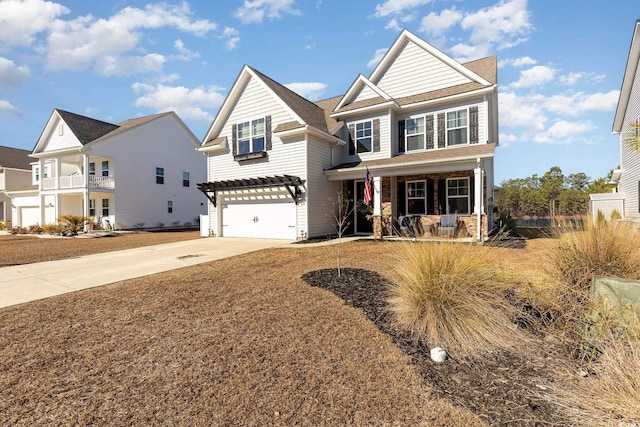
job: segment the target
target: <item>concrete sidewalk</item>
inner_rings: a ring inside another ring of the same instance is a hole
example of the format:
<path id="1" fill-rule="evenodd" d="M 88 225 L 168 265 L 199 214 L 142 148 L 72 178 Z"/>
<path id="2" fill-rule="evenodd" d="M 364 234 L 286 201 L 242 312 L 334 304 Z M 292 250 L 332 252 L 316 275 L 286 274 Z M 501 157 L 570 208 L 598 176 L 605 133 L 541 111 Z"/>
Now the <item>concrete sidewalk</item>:
<path id="1" fill-rule="evenodd" d="M 202 238 L 198 239 L 85 256 L 56 261 L 52 261 L 0 268 L 0 307 L 4 307 L 75 291 L 185 267 L 268 248 L 289 246 L 292 242 L 284 240 L 233 238 Z"/>

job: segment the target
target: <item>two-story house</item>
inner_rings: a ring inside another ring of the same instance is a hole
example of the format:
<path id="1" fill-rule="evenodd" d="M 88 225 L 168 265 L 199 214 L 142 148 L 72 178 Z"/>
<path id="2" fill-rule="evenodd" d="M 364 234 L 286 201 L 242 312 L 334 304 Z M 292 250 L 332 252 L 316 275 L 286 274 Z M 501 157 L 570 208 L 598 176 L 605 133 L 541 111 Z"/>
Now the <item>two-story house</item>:
<path id="1" fill-rule="evenodd" d="M 204 156 L 196 151 L 199 141 L 174 112 L 170 112 L 132 119 L 113 124 L 57 109 L 52 113 L 30 156 L 35 159 L 31 166 L 31 180 L 36 187 L 32 190 L 11 193 L 14 209 L 14 226 L 56 223 L 61 215 L 76 215 L 90 217 L 94 223 L 108 229 L 148 228 L 197 222 L 199 215 L 206 212 L 202 197 L 195 184 L 206 177 Z"/>
<path id="2" fill-rule="evenodd" d="M 11 199 L 6 193 L 10 191 L 23 190 L 31 188 L 31 163 L 32 159 L 29 157 L 30 151 L 10 147 L 0 146 L 0 222 L 12 222 L 12 216 Z"/>
<path id="3" fill-rule="evenodd" d="M 352 233 L 381 237 L 394 234 L 399 228 L 398 217 L 411 217 L 415 231 L 426 234 L 436 233 L 443 215 L 455 215 L 458 222 L 456 235 L 486 240 L 492 219 L 494 154 L 498 141 L 497 64 L 495 56 L 461 64 L 404 29 L 369 77 L 358 75 L 345 95 L 314 103 L 310 102 L 249 66 L 242 69 L 199 149 L 208 155 L 208 181 L 198 186 L 210 199 L 210 231 L 217 236 L 245 236 L 302 239 L 336 233 L 335 219 L 331 209 L 339 191 L 353 201 Z M 373 178 L 373 202 L 368 208 L 363 205 L 367 169 Z"/>
<path id="4" fill-rule="evenodd" d="M 619 135 L 620 169 L 613 171 L 612 180 L 618 184 L 618 190 L 621 201 L 617 202 L 622 205 L 622 215 L 625 220 L 640 221 L 640 75 L 640 19 L 635 24 L 627 61 L 612 129 L 613 133 Z M 609 198 L 619 198 L 616 194 L 605 196 Z"/>

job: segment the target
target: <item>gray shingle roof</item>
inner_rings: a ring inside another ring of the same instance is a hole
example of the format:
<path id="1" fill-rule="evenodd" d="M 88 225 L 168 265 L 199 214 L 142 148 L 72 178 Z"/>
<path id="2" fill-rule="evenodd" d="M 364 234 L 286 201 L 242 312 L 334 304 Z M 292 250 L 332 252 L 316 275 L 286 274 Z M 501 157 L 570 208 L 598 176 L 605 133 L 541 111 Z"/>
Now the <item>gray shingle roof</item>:
<path id="1" fill-rule="evenodd" d="M 73 113 L 57 109 L 56 110 L 79 141 L 84 145 L 97 139 L 118 128 L 118 125 L 112 124 Z"/>
<path id="2" fill-rule="evenodd" d="M 31 170 L 31 166 L 30 163 L 34 161 L 29 157 L 30 151 L 11 147 L 0 146 L 0 167 L 18 169 Z"/>

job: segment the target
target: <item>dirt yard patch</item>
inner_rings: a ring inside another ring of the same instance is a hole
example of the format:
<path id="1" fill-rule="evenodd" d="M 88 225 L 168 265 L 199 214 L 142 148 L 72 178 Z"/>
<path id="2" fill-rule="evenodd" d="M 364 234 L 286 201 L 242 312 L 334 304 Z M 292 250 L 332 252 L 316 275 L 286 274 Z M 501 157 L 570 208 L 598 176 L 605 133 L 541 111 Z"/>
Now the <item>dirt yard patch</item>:
<path id="1" fill-rule="evenodd" d="M 496 360 L 470 368 L 462 361 L 438 367 L 424 357 L 424 349 L 407 346 L 379 325 L 382 316 L 374 312 L 381 299 L 375 297 L 376 282 L 367 275 L 353 284 L 352 297 L 336 296 L 334 292 L 307 284 L 302 275 L 336 266 L 336 247 L 298 245 L 283 249 L 272 249 L 83 291 L 0 310 L 0 413 L 7 424 L 194 425 L 411 425 L 447 426 L 500 425 L 547 425 L 559 420 L 556 411 L 542 406 L 532 393 L 543 393 L 542 387 L 556 386 L 552 362 L 538 367 L 539 358 L 497 356 Z M 358 241 L 342 246 L 342 267 L 377 272 L 384 280 L 393 279 L 395 242 Z M 525 266 L 535 276 L 534 266 L 545 245 L 524 249 L 495 249 L 505 262 Z M 509 411 L 524 402 L 528 412 Z M 519 393 L 523 396 L 505 400 L 512 393 Z"/>

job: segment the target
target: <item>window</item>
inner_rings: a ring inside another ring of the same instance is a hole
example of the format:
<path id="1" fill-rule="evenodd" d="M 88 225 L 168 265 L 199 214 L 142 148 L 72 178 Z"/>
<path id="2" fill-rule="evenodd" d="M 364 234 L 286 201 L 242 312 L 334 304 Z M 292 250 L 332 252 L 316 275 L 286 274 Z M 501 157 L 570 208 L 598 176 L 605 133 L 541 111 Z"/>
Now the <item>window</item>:
<path id="1" fill-rule="evenodd" d="M 36 166 L 35 168 L 34 166 L 34 180 L 35 182 L 39 182 L 40 180 L 40 167 Z"/>
<path id="2" fill-rule="evenodd" d="M 94 217 L 95 217 L 96 213 L 96 208 L 95 199 L 90 199 L 89 202 L 89 216 Z"/>
<path id="3" fill-rule="evenodd" d="M 456 178 L 447 180 L 447 205 L 448 209 L 447 213 L 451 214 L 456 213 L 465 214 L 469 214 L 469 204 L 470 202 L 469 197 L 470 193 L 469 182 L 469 178 Z"/>
<path id="4" fill-rule="evenodd" d="M 58 127 L 58 134 L 59 136 L 63 136 L 64 134 L 64 124 L 62 123 L 60 123 Z"/>
<path id="5" fill-rule="evenodd" d="M 182 183 L 183 187 L 189 187 L 190 185 L 190 172 L 183 171 L 183 176 Z"/>
<path id="6" fill-rule="evenodd" d="M 408 181 L 407 184 L 407 214 L 426 214 L 426 181 Z"/>
<path id="7" fill-rule="evenodd" d="M 424 149 L 424 136 L 425 131 L 424 126 L 424 117 L 412 119 L 407 119 L 405 123 L 406 135 L 406 151 L 420 150 Z"/>
<path id="8" fill-rule="evenodd" d="M 249 122 L 239 123 L 237 126 L 237 154 L 244 154 L 263 151 L 265 150 L 265 118 L 261 118 Z"/>
<path id="9" fill-rule="evenodd" d="M 159 184 L 164 184 L 164 168 L 158 167 L 156 167 L 156 183 Z"/>
<path id="10" fill-rule="evenodd" d="M 450 112 L 447 112 L 446 118 L 447 140 L 447 145 L 450 146 L 454 145 L 467 144 L 468 140 L 468 128 L 467 109 Z"/>
<path id="11" fill-rule="evenodd" d="M 372 121 L 364 121 L 366 122 L 355 123 L 355 133 L 356 145 L 357 153 L 370 152 L 372 151 Z"/>
<path id="12" fill-rule="evenodd" d="M 167 203 L 167 212 L 169 213 L 173 213 L 173 201 L 171 200 L 170 199 Z"/>
<path id="13" fill-rule="evenodd" d="M 90 162 L 89 165 L 89 169 L 88 174 L 91 175 L 95 175 L 95 164 L 94 162 Z"/>
<path id="14" fill-rule="evenodd" d="M 102 176 L 104 177 L 108 177 L 109 175 L 109 162 L 107 161 L 102 161 Z"/>
<path id="15" fill-rule="evenodd" d="M 102 199 L 102 216 L 109 216 L 109 199 Z"/>

